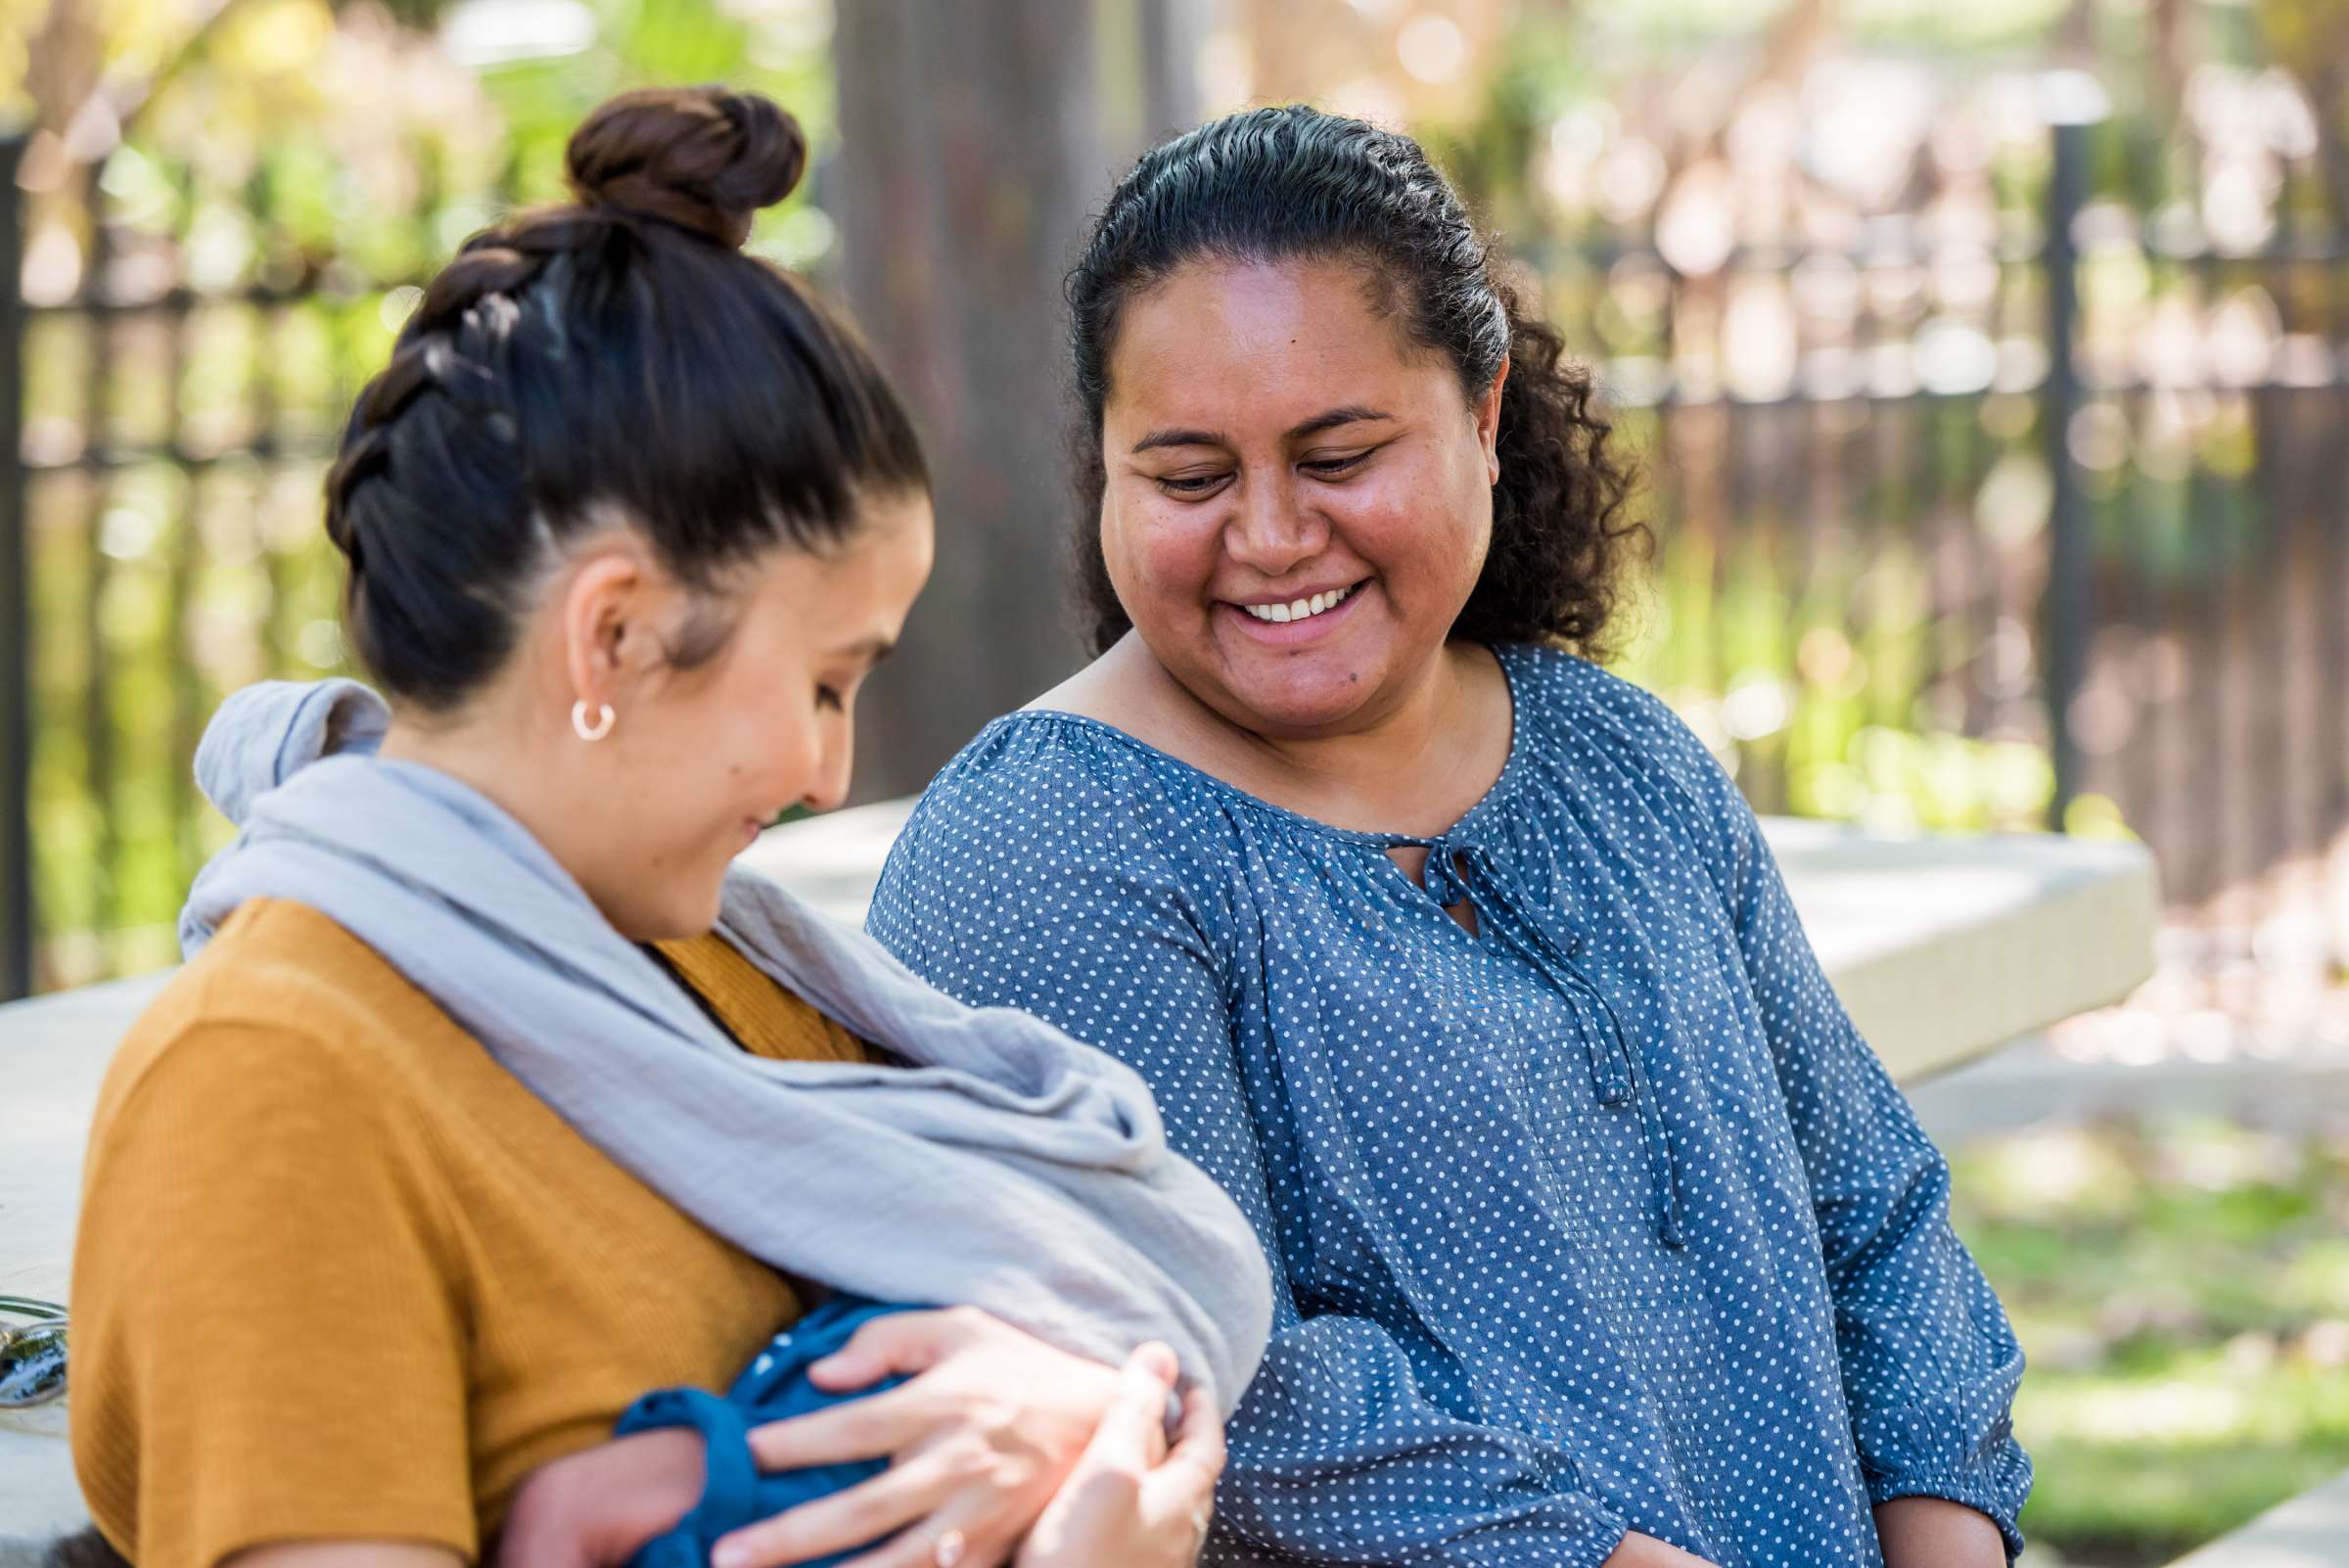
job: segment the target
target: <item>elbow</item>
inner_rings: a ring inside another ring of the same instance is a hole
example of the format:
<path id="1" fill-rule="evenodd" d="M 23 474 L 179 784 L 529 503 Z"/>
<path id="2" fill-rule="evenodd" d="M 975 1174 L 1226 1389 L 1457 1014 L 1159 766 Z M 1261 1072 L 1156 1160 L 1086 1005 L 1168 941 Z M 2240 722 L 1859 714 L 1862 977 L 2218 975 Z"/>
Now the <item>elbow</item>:
<path id="1" fill-rule="evenodd" d="M 1916 1157 L 1895 1170 L 1885 1172 L 1878 1180 L 1851 1191 L 1814 1199 L 1822 1252 L 1830 1286 L 1839 1292 L 1850 1282 L 1868 1276 L 1901 1252 L 1914 1237 L 1946 1229 L 1951 1186 L 1948 1163 L 1930 1144 L 1919 1141 Z"/>

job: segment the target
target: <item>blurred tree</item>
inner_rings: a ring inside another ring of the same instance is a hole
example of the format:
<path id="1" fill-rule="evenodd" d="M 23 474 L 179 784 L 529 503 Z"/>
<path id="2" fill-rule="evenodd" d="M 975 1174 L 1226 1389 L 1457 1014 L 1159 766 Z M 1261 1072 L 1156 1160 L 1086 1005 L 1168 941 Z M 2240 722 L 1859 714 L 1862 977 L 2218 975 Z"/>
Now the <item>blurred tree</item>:
<path id="1" fill-rule="evenodd" d="M 985 717 L 1018 706 L 1073 669 L 1078 651 L 1059 610 L 1065 560 L 1060 281 L 1088 211 L 1140 145 L 1193 119 L 1194 19 L 1177 0 L 1004 0 L 987 7 L 939 7 L 926 0 L 865 0 L 841 8 L 835 50 L 842 146 L 832 195 L 842 218 L 848 300 L 915 408 L 935 471 L 940 521 L 938 568 L 901 649 L 876 676 L 863 717 L 869 739 L 859 791 L 878 798 L 919 788 Z"/>

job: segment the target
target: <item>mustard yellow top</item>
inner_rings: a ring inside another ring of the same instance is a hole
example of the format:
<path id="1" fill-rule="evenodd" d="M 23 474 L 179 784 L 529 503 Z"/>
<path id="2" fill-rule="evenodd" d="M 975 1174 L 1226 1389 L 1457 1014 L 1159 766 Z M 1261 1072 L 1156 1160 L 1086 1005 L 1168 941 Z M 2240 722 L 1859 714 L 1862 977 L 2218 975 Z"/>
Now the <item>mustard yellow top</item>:
<path id="1" fill-rule="evenodd" d="M 635 1397 L 666 1384 L 721 1388 L 800 1305 L 788 1281 L 700 1226 L 582 1139 L 372 949 L 307 906 L 262 899 L 242 907 L 136 1024 L 110 1066 L 91 1135 L 73 1277 L 72 1448 L 80 1482 L 98 1527 L 139 1568 L 209 1568 L 242 1547 L 288 1539 L 389 1539 L 440 1545 L 478 1561 L 520 1480 L 541 1462 L 597 1443 Z M 863 1060 L 863 1046 L 713 936 L 660 950 L 748 1050 L 779 1059 Z"/>

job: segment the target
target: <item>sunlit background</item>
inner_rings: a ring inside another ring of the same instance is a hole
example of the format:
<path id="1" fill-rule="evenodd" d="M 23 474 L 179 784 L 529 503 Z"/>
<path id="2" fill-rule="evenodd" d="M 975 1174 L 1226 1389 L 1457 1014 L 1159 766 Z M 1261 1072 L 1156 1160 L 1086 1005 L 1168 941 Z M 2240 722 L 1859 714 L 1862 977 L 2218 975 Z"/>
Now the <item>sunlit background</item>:
<path id="1" fill-rule="evenodd" d="M 24 659 L 0 636 L 0 689 L 28 693 L 29 747 L 0 731 L 0 807 L 29 821 L 29 866 L 0 855 L 0 991 L 67 987 L 166 964 L 187 875 L 226 833 L 188 781 L 195 736 L 221 694 L 254 677 L 344 669 L 318 485 L 344 413 L 440 257 L 511 205 L 559 195 L 562 139 L 589 105 L 623 85 L 716 78 L 773 93 L 811 129 L 817 173 L 753 241 L 848 300 L 918 406 L 942 474 L 943 570 L 867 714 L 866 796 L 911 791 L 964 737 L 1069 668 L 1075 643 L 1053 618 L 1063 529 L 1054 284 L 1074 235 L 1119 166 L 1163 132 L 1248 102 L 1307 99 L 1416 131 L 1438 153 L 1600 379 L 1649 480 L 1641 504 L 1660 541 L 1620 665 L 1685 715 L 1762 807 L 1893 830 L 2059 830 L 2143 838 L 2159 858 L 2168 905 L 2160 977 L 2136 999 L 2029 1047 L 2102 1084 L 2066 1115 L 1974 1105 L 1953 1125 L 1964 1229 L 2013 1307 L 2037 1364 L 2019 1423 L 2044 1464 L 2030 1529 L 2073 1562 L 2151 1565 L 2349 1463 L 2349 0 L 0 0 L 0 115 L 18 126 L 10 246 L 23 280 L 20 466 L 0 473 L 24 529 L 0 529 L 0 585 L 25 594 Z"/>

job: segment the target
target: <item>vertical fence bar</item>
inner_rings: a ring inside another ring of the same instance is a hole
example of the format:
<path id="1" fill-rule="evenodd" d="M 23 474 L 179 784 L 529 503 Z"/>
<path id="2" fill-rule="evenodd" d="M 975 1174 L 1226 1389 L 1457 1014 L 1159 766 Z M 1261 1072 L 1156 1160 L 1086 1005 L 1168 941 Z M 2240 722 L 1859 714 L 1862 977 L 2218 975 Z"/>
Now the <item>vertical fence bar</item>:
<path id="1" fill-rule="evenodd" d="M 82 172 L 82 197 L 87 214 L 89 250 L 77 305 L 85 325 L 84 446 L 89 468 L 79 537 L 83 570 L 80 634 L 84 676 L 79 705 L 83 799 L 93 826 L 90 864 L 82 870 L 89 889 L 90 942 L 95 973 L 112 979 L 116 973 L 116 935 L 125 925 L 120 892 L 123 885 L 122 822 L 116 800 L 120 775 L 115 697 L 116 651 L 106 633 L 106 607 L 115 560 L 103 546 L 107 514 L 113 509 L 121 453 L 116 444 L 117 317 L 110 310 L 114 241 L 102 159 Z"/>
<path id="2" fill-rule="evenodd" d="M 22 447 L 23 310 L 21 292 L 23 204 L 16 176 L 25 142 L 23 136 L 0 137 L 0 1001 L 25 996 L 32 989 L 33 910 L 29 830 L 32 693 L 27 490 Z"/>
<path id="3" fill-rule="evenodd" d="M 2083 400 L 2076 347 L 2078 286 L 2075 224 L 2087 196 L 2090 124 L 2068 120 L 2052 125 L 2053 160 L 2048 198 L 2044 262 L 2047 274 L 2049 369 L 2043 394 L 2043 441 L 2052 485 L 2049 573 L 2042 611 L 2049 732 L 2054 778 L 2050 826 L 2060 831 L 2081 783 L 2082 757 L 2069 718 L 2083 680 L 2093 606 L 2087 532 L 2087 498 L 2069 450 L 2071 426 Z"/>

